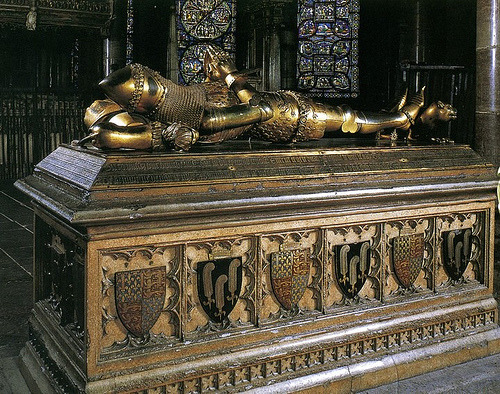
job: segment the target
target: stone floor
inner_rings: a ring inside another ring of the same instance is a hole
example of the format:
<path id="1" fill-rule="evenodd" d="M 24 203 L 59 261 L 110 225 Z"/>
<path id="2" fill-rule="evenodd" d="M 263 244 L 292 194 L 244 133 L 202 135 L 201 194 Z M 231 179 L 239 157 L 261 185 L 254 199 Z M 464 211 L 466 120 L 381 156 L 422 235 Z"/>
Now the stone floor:
<path id="1" fill-rule="evenodd" d="M 28 336 L 28 328 L 27 321 L 33 303 L 32 296 L 33 269 L 32 265 L 33 225 L 33 212 L 26 197 L 19 192 L 10 184 L 0 184 L 0 394 L 18 394 L 29 393 L 17 367 L 17 357 Z"/>
<path id="2" fill-rule="evenodd" d="M 17 367 L 17 356 L 28 336 L 27 320 L 32 306 L 32 289 L 33 273 L 32 260 L 33 212 L 27 199 L 9 183 L 0 184 L 0 394 L 20 394 L 29 393 Z M 381 393 L 385 394 L 400 393 L 500 393 L 500 354 L 492 356 L 401 381 L 364 392 L 368 394 Z M 495 266 L 495 291 L 498 299 L 500 292 L 500 223 L 497 227 L 497 234 Z"/>
<path id="3" fill-rule="evenodd" d="M 32 256 L 33 234 L 32 230 L 33 224 L 33 212 L 26 197 L 13 188 L 11 184 L 0 185 L 0 358 L 16 356 L 26 340 L 27 336 L 27 318 L 32 307 L 32 287 L 33 277 Z"/>

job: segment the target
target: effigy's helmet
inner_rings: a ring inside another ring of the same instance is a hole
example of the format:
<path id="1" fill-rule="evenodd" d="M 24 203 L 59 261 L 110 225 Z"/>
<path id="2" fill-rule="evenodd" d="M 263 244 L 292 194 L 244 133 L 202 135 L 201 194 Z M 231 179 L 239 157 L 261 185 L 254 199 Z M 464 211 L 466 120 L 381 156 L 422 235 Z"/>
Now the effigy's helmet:
<path id="1" fill-rule="evenodd" d="M 157 72 L 145 66 L 138 64 L 131 64 L 112 73 L 98 84 L 108 97 L 130 112 L 142 114 L 150 119 L 166 123 L 180 122 L 196 130 L 199 129 L 207 100 L 205 91 L 200 85 L 186 86 L 180 86 L 163 77 Z"/>
<path id="2" fill-rule="evenodd" d="M 165 87 L 160 79 L 161 77 L 158 73 L 146 67 L 139 64 L 130 64 L 110 74 L 98 84 L 110 99 L 119 104 L 128 111 L 137 113 L 146 114 L 155 109 L 165 92 Z"/>

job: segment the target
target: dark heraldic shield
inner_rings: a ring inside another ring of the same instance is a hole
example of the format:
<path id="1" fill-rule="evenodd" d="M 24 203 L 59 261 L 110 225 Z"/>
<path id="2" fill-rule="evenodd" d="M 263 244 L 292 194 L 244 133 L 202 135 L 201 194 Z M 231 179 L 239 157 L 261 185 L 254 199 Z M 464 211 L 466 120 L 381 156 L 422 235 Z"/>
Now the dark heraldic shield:
<path id="1" fill-rule="evenodd" d="M 229 320 L 228 317 L 238 301 L 242 284 L 242 262 L 241 257 L 233 258 L 225 258 L 207 261 L 198 263 L 196 268 L 197 276 L 197 286 L 199 302 L 207 316 L 213 321 L 217 323 L 222 323 Z"/>
<path id="2" fill-rule="evenodd" d="M 338 284 L 344 295 L 350 298 L 355 298 L 364 285 L 366 281 L 369 271 L 371 254 L 369 241 L 335 246 L 335 267 Z"/>
<path id="3" fill-rule="evenodd" d="M 399 282 L 406 288 L 411 287 L 418 276 L 422 267 L 424 256 L 425 245 L 424 234 L 413 234 L 411 235 L 397 237 L 393 239 L 393 261 L 394 271 Z"/>
<path id="4" fill-rule="evenodd" d="M 310 268 L 310 262 L 307 250 L 294 250 L 280 251 L 272 254 L 271 261 L 271 280 L 274 293 L 278 301 L 285 309 L 290 310 L 295 309 L 305 292 L 308 283 Z"/>
<path id="5" fill-rule="evenodd" d="M 459 280 L 465 271 L 471 259 L 473 248 L 477 247 L 477 238 L 472 235 L 472 229 L 469 228 L 443 232 L 443 241 L 442 245 L 443 265 L 448 276 L 453 280 Z"/>
<path id="6" fill-rule="evenodd" d="M 115 297 L 118 316 L 125 327 L 129 332 L 138 337 L 144 337 L 154 325 L 158 319 L 162 310 L 165 301 L 166 287 L 166 267 L 159 267 L 117 272 L 115 274 Z"/>

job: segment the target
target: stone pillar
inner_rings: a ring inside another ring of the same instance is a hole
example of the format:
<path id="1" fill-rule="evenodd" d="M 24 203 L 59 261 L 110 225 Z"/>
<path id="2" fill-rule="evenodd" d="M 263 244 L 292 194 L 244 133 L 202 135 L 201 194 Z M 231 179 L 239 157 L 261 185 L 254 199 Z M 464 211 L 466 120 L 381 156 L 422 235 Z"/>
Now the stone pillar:
<path id="1" fill-rule="evenodd" d="M 476 63 L 476 126 L 475 149 L 489 161 L 499 167 L 500 163 L 500 87 L 499 83 L 500 77 L 498 42 L 500 35 L 500 10 L 499 6 L 500 0 L 477 0 L 477 22 Z"/>
<path id="2" fill-rule="evenodd" d="M 104 76 L 106 76 L 113 71 L 119 68 L 123 61 L 123 56 L 121 55 L 122 49 L 120 41 L 112 38 L 105 38 L 103 46 L 103 63 L 104 61 L 103 70 Z"/>
<path id="3" fill-rule="evenodd" d="M 285 54 L 282 58 L 281 71 L 281 89 L 285 89 L 296 90 L 297 88 L 296 64 L 297 60 L 296 51 L 297 53 L 297 35 L 295 31 L 289 29 L 285 29 L 281 32 L 282 36 L 282 41 L 281 46 L 285 52 Z"/>
<path id="4" fill-rule="evenodd" d="M 264 6 L 263 11 L 264 20 L 262 25 L 265 29 L 264 34 L 262 40 L 262 49 L 263 53 L 262 60 L 262 83 L 264 90 L 268 91 L 271 90 L 271 80 L 274 78 L 271 74 L 271 63 L 275 60 L 276 56 L 271 45 L 271 34 L 274 29 L 273 18 L 274 11 L 272 2 L 271 5 Z M 279 57 L 279 50 L 278 55 Z"/>
<path id="5" fill-rule="evenodd" d="M 178 83 L 179 70 L 178 47 L 177 39 L 176 18 L 176 10 L 175 6 L 170 6 L 169 27 L 169 34 L 167 46 L 167 66 L 166 77 L 174 82 Z"/>
<path id="6" fill-rule="evenodd" d="M 400 60 L 412 63 L 419 64 L 427 62 L 427 36 L 426 17 L 421 0 L 415 1 L 408 1 L 402 4 L 403 13 L 403 17 L 402 21 L 405 27 L 403 30 L 404 32 L 400 45 Z"/>
<path id="7" fill-rule="evenodd" d="M 125 51 L 124 32 L 126 28 L 126 9 L 121 1 L 113 1 L 113 15 L 111 16 L 108 33 L 103 42 L 103 76 L 106 76 L 113 71 L 115 71 L 125 65 Z"/>
<path id="8" fill-rule="evenodd" d="M 269 39 L 269 53 L 268 76 L 268 90 L 274 91 L 275 90 L 279 90 L 282 88 L 281 73 L 281 45 L 279 33 L 275 27 Z"/>

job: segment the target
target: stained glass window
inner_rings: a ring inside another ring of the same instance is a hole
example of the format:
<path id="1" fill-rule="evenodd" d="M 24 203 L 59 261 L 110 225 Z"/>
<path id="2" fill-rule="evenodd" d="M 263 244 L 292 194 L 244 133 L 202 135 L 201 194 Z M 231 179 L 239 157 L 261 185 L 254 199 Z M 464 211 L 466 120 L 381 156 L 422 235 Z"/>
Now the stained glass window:
<path id="1" fill-rule="evenodd" d="M 358 44 L 359 14 L 359 0 L 298 0 L 298 51 L 297 74 L 299 89 L 312 96 L 323 97 L 356 97 L 359 91 Z"/>
<path id="2" fill-rule="evenodd" d="M 208 44 L 218 46 L 234 57 L 235 51 L 235 25 L 236 11 L 235 0 L 178 0 L 176 4 L 179 57 L 179 82 L 186 84 L 198 83 L 204 81 L 203 66 L 203 58 Z"/>

